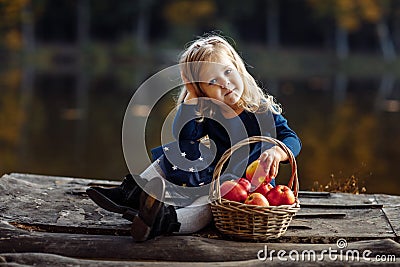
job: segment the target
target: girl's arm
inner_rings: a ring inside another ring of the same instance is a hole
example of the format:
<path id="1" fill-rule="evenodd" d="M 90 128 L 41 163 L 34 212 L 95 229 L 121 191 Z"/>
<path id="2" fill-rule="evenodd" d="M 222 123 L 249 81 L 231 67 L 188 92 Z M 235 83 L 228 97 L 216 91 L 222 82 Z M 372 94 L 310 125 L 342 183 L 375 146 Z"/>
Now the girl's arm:
<path id="1" fill-rule="evenodd" d="M 197 140 L 204 136 L 204 123 L 198 121 L 199 116 L 196 110 L 198 105 L 193 105 L 182 103 L 179 107 L 176 115 L 175 116 L 172 128 L 173 132 L 173 136 L 174 136 L 176 140 Z"/>
<path id="2" fill-rule="evenodd" d="M 196 92 L 196 90 L 194 84 L 190 82 L 189 81 L 183 74 L 182 72 L 181 74 L 182 80 L 183 80 L 186 91 L 186 95 L 183 101 L 184 101 L 184 103 L 191 105 L 197 105 L 198 101 L 198 95 Z"/>
<path id="3" fill-rule="evenodd" d="M 295 158 L 299 155 L 301 148 L 302 145 L 300 139 L 294 131 L 289 127 L 286 119 L 281 115 L 274 115 L 277 139 L 281 141 L 290 149 L 294 156 Z"/>
<path id="4" fill-rule="evenodd" d="M 178 140 L 197 140 L 206 135 L 204 132 L 204 123 L 197 120 L 200 118 L 197 111 L 198 105 L 197 107 L 198 99 L 194 88 L 191 83 L 186 83 L 185 87 L 186 89 L 186 96 L 183 103 L 179 107 L 173 123 L 173 133 L 174 137 Z"/>
<path id="5" fill-rule="evenodd" d="M 288 126 L 287 121 L 282 115 L 274 115 L 275 125 L 276 129 L 277 139 L 283 142 L 292 152 L 295 157 L 300 153 L 301 147 L 301 142 L 299 138 L 295 132 Z M 281 148 L 277 146 L 273 146 L 272 148 L 268 149 L 262 153 L 259 158 L 263 164 L 266 172 L 271 178 L 275 178 L 277 176 L 279 168 L 279 163 L 284 162 L 288 160 L 288 155 Z"/>

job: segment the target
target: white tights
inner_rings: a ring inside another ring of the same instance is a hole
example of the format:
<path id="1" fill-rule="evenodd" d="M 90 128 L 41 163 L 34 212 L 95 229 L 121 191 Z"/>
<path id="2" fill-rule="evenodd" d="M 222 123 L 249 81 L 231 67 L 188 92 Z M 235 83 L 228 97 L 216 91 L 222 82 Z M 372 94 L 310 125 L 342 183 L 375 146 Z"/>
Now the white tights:
<path id="1" fill-rule="evenodd" d="M 185 207 L 176 209 L 177 219 L 181 224 L 178 234 L 188 234 L 196 232 L 204 228 L 210 223 L 212 219 L 212 215 L 210 205 L 206 204 L 208 196 L 202 196 L 194 201 L 190 206 Z M 149 180 L 155 177 L 161 177 L 166 178 L 163 172 L 157 163 L 153 163 L 139 175 L 146 180 Z"/>

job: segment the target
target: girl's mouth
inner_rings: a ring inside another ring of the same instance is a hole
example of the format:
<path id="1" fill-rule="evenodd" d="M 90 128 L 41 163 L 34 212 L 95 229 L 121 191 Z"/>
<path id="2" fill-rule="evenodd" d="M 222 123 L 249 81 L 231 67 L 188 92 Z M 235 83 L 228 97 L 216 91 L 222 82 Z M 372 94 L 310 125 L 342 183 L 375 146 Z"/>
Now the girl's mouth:
<path id="1" fill-rule="evenodd" d="M 226 96 L 230 95 L 233 91 L 234 90 L 230 90 L 224 95 Z"/>

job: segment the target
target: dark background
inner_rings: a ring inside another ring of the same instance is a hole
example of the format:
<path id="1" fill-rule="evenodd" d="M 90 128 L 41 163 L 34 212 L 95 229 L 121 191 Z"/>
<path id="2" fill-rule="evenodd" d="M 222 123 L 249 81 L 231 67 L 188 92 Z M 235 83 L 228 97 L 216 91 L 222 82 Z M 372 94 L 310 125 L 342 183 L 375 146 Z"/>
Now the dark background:
<path id="1" fill-rule="evenodd" d="M 249 70 L 265 89 L 281 103 L 292 128 L 301 136 L 303 149 L 298 159 L 301 189 L 311 189 L 316 181 L 326 185 L 332 178 L 345 180 L 355 176 L 368 191 L 398 194 L 400 183 L 396 166 L 400 159 L 400 91 L 399 87 L 400 63 L 398 54 L 400 50 L 400 0 L 252 0 L 246 1 L 196 0 L 128 0 L 111 1 L 107 0 L 0 0 L 0 174 L 18 172 L 118 180 L 128 171 L 124 160 L 121 143 L 122 121 L 129 102 L 136 89 L 149 77 L 165 67 L 175 64 L 179 53 L 187 43 L 199 36 L 214 31 L 228 37 L 249 65 Z M 172 97 L 164 100 L 150 118 L 147 130 L 147 142 L 149 148 L 160 144 L 159 130 L 164 118 L 156 115 L 169 112 L 173 106 Z M 283 165 L 279 181 L 285 183 L 288 170 Z M 138 155 L 136 160 L 141 167 L 143 155 Z"/>

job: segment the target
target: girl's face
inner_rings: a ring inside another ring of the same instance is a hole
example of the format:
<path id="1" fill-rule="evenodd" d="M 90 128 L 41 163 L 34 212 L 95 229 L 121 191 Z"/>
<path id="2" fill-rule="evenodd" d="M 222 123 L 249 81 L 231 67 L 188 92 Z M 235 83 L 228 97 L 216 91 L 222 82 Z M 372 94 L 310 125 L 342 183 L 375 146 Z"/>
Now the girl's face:
<path id="1" fill-rule="evenodd" d="M 207 97 L 217 100 L 215 103 L 221 102 L 227 105 L 235 110 L 238 107 L 237 104 L 241 97 L 244 89 L 244 84 L 243 80 L 238 71 L 234 65 L 228 57 L 224 57 L 217 63 L 211 62 L 205 64 L 200 73 L 200 86 L 203 91 Z"/>

